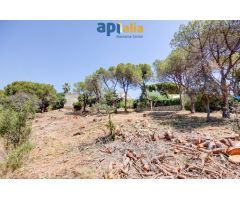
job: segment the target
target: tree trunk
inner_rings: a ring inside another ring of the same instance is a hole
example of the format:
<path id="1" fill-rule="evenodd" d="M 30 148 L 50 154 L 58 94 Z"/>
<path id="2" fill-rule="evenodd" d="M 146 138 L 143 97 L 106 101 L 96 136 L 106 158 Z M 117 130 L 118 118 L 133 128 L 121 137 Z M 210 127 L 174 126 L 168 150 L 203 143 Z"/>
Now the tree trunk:
<path id="1" fill-rule="evenodd" d="M 229 106 L 228 101 L 228 90 L 226 82 L 226 79 L 223 77 L 221 81 L 222 98 L 223 107 L 222 108 L 222 117 L 225 118 L 230 118 Z"/>
<path id="2" fill-rule="evenodd" d="M 114 100 L 113 103 L 113 107 L 115 108 L 114 111 L 115 113 L 119 112 L 117 110 L 117 100 Z"/>
<path id="3" fill-rule="evenodd" d="M 190 110 L 191 108 L 191 113 L 195 113 L 195 103 L 193 102 L 191 102 L 191 106 Z"/>
<path id="4" fill-rule="evenodd" d="M 183 110 L 184 107 L 182 97 L 182 91 L 179 91 L 180 97 L 180 107 L 181 105 L 180 110 Z"/>
<path id="5" fill-rule="evenodd" d="M 125 92 L 125 112 L 127 112 L 127 92 Z"/>
<path id="6" fill-rule="evenodd" d="M 194 95 L 191 91 L 190 96 L 190 109 L 191 113 L 195 113 L 195 102 Z"/>
<path id="7" fill-rule="evenodd" d="M 228 101 L 228 95 L 224 94 L 223 95 L 223 101 L 222 116 L 224 118 L 230 118 L 229 106 Z"/>
<path id="8" fill-rule="evenodd" d="M 238 84 L 239 84 L 236 80 L 233 84 L 233 92 L 234 96 L 238 96 L 239 94 L 238 95 L 239 91 Z"/>
<path id="9" fill-rule="evenodd" d="M 86 100 L 87 102 L 86 97 L 84 93 L 84 102 L 83 100 L 84 103 L 83 108 L 83 112 L 87 111 L 86 110 Z"/>
<path id="10" fill-rule="evenodd" d="M 206 106 L 207 118 L 207 122 L 211 121 L 210 120 L 210 103 L 208 95 L 206 98 Z"/>

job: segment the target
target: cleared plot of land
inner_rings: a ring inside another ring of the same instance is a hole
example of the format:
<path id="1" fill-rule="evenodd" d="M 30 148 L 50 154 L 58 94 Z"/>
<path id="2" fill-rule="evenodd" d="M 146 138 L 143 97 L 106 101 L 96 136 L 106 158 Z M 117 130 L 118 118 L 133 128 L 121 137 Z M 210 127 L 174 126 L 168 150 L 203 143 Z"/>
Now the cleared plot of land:
<path id="1" fill-rule="evenodd" d="M 149 112 L 139 113 L 133 112 L 127 113 L 121 112 L 112 116 L 113 121 L 117 126 L 116 135 L 116 140 L 104 143 L 104 139 L 108 135 L 108 131 L 106 127 L 108 116 L 100 115 L 90 115 L 82 116 L 66 109 L 40 114 L 38 114 L 33 122 L 32 129 L 31 141 L 34 147 L 25 160 L 23 166 L 13 172 L 9 172 L 1 178 L 239 178 L 240 166 L 237 164 L 229 162 L 227 154 L 222 153 L 214 154 L 210 149 L 197 146 L 196 140 L 218 141 L 224 138 L 231 138 L 232 142 L 237 142 L 238 138 L 236 134 L 231 129 L 231 124 L 227 121 L 222 121 L 220 113 L 213 113 L 212 122 L 208 123 L 205 122 L 205 114 L 190 114 L 187 112 Z"/>

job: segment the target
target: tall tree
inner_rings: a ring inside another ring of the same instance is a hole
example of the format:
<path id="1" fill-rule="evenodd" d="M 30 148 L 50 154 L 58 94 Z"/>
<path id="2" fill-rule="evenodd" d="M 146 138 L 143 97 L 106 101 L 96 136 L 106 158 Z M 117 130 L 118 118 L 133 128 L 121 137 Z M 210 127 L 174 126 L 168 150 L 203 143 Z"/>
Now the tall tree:
<path id="1" fill-rule="evenodd" d="M 141 64 L 137 65 L 137 67 L 140 73 L 141 81 L 140 79 L 139 84 L 141 89 L 141 93 L 140 100 L 142 101 L 146 101 L 146 100 L 151 102 L 151 99 L 149 99 L 147 91 L 147 87 L 146 86 L 147 82 L 152 78 L 153 74 L 151 66 L 147 64 Z M 152 105 L 151 108 L 152 110 Z"/>
<path id="2" fill-rule="evenodd" d="M 231 77 L 230 82 L 231 82 L 233 95 L 236 96 L 240 95 L 240 61 L 236 68 L 233 69 L 231 73 L 232 74 Z"/>
<path id="3" fill-rule="evenodd" d="M 173 46 L 182 48 L 189 52 L 192 63 L 194 66 L 198 66 L 199 77 L 202 77 L 201 81 L 202 85 L 202 90 L 206 98 L 206 104 L 208 104 L 206 107 L 209 108 L 209 97 L 211 95 L 213 87 L 219 85 L 221 90 L 223 107 L 222 109 L 223 113 L 223 117 L 229 117 L 229 110 L 228 99 L 230 92 L 231 85 L 228 80 L 230 77 L 231 71 L 233 70 L 240 58 L 234 59 L 236 57 L 236 53 L 239 52 L 240 44 L 240 30 L 239 21 L 192 21 L 186 25 L 182 25 L 177 33 L 175 33 L 174 38 L 171 42 Z M 216 80 L 216 74 L 220 75 L 220 80 Z M 209 117 L 211 111 L 207 108 L 208 116 Z"/>
<path id="4" fill-rule="evenodd" d="M 85 78 L 85 81 L 86 89 L 89 91 L 90 95 L 94 95 L 96 99 L 96 101 L 100 101 L 100 100 L 102 96 L 102 86 L 101 81 L 99 77 L 95 72 L 94 74 L 90 75 Z"/>
<path id="5" fill-rule="evenodd" d="M 79 98 L 78 96 L 79 101 L 83 103 L 83 112 L 87 111 L 86 110 L 87 102 L 88 102 L 89 92 L 87 89 L 85 82 L 78 82 L 74 84 L 74 92 L 77 92 L 79 94 Z"/>
<path id="6" fill-rule="evenodd" d="M 183 104 L 182 97 L 184 86 L 184 75 L 185 77 L 186 73 L 184 73 L 186 69 L 186 53 L 184 50 L 180 49 L 175 49 L 177 50 L 172 51 L 168 57 L 164 60 L 156 60 L 154 63 L 155 69 L 157 73 L 157 76 L 159 80 L 163 80 L 172 81 L 177 85 L 179 92 L 180 95 L 181 109 L 183 109 Z"/>
<path id="7" fill-rule="evenodd" d="M 111 105 L 115 107 L 115 112 L 117 112 L 117 102 L 119 98 L 118 97 L 116 89 L 117 83 L 116 72 L 116 68 L 112 66 L 107 69 L 100 67 L 96 72 L 97 76 L 99 77 L 103 84 L 105 91 L 104 89 L 105 95 L 106 100 L 107 98 L 108 103 L 113 104 Z"/>
<path id="8" fill-rule="evenodd" d="M 139 83 L 140 80 L 141 82 L 141 73 L 139 69 L 134 65 L 129 63 L 125 64 L 121 63 L 122 64 L 118 64 L 116 68 L 116 77 L 120 86 L 123 90 L 124 91 L 124 95 L 125 111 L 127 111 L 127 100 L 128 92 L 131 87 L 136 87 Z"/>
<path id="9" fill-rule="evenodd" d="M 231 21 L 214 21 L 208 22 L 208 30 L 212 30 L 208 40 L 208 44 L 209 58 L 212 62 L 212 64 L 216 71 L 220 74 L 220 78 L 219 82 L 221 90 L 222 97 L 223 111 L 222 116 L 225 118 L 229 118 L 230 116 L 228 98 L 230 94 L 231 82 L 229 83 L 230 76 L 232 71 L 236 68 L 240 60 L 239 51 L 240 53 L 240 21 L 229 20 Z"/>

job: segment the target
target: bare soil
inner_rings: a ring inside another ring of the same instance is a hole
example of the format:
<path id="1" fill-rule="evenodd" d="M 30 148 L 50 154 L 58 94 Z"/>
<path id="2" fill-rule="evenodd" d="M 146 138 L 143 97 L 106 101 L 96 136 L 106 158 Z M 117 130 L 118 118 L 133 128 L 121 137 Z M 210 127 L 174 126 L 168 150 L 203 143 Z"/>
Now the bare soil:
<path id="1" fill-rule="evenodd" d="M 199 140 L 214 142 L 230 137 L 232 142 L 236 143 L 239 139 L 238 135 L 232 130 L 230 120 L 221 120 L 221 113 L 212 113 L 212 118 L 211 122 L 205 122 L 206 114 L 202 113 L 191 114 L 187 111 L 173 112 L 131 112 L 127 113 L 121 112 L 112 115 L 113 122 L 117 125 L 115 141 L 105 141 L 109 133 L 106 127 L 108 116 L 102 115 L 81 115 L 66 109 L 64 109 L 41 114 L 37 114 L 32 124 L 31 143 L 35 146 L 25 159 L 22 167 L 10 173 L 10 171 L 1 178 L 239 178 L 240 168 L 239 164 L 229 162 L 228 156 L 225 152 L 213 153 L 214 148 L 208 146 L 204 147 L 198 146 L 203 142 Z"/>

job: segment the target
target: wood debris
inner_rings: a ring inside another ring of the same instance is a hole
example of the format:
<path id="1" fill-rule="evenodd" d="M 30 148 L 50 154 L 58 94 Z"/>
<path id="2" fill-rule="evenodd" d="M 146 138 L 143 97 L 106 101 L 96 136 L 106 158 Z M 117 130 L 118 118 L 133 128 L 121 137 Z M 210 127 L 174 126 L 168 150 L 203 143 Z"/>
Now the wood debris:
<path id="1" fill-rule="evenodd" d="M 153 128 L 151 130 L 150 126 L 145 126 L 139 131 L 137 123 L 136 131 L 130 131 L 130 129 L 124 129 L 123 125 L 118 134 L 121 140 L 106 145 L 106 151 L 110 157 L 107 159 L 111 159 L 111 167 L 103 174 L 104 178 L 173 178 L 177 179 L 200 178 L 240 178 L 240 174 L 236 173 L 236 169 L 240 170 L 239 162 L 240 164 L 240 145 L 234 146 L 237 142 L 235 138 L 229 138 L 223 137 L 220 139 L 214 139 L 198 134 L 198 137 L 190 137 L 188 134 L 179 136 L 178 134 L 170 130 L 164 131 Z M 116 150 L 113 152 L 109 151 L 114 147 Z"/>

